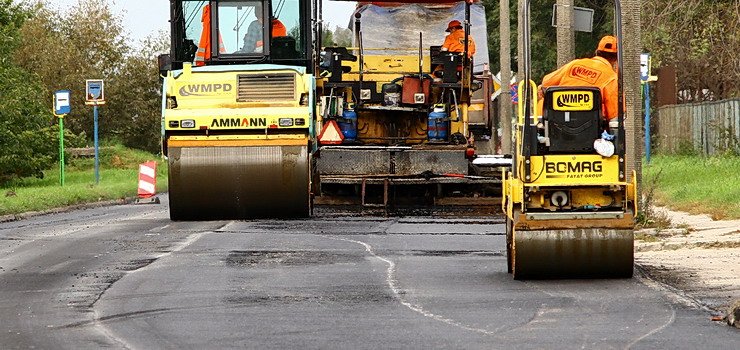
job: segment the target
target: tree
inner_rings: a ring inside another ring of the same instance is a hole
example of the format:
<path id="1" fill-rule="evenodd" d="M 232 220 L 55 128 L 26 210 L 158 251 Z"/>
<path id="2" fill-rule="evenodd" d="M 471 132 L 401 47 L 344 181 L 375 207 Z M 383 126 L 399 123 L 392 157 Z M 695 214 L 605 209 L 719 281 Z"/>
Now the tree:
<path id="1" fill-rule="evenodd" d="M 680 102 L 698 102 L 736 97 L 740 95 L 740 57 L 737 53 L 737 48 L 740 44 L 740 0 L 715 1 L 703 0 L 651 0 L 643 2 L 643 34 L 642 43 L 645 50 L 652 53 L 653 67 L 672 66 L 677 68 L 677 82 Z"/>
<path id="2" fill-rule="evenodd" d="M 532 75 L 534 81 L 539 82 L 544 75 L 556 69 L 557 52 L 555 28 L 551 26 L 552 11 L 554 0 L 532 0 L 530 7 Z M 593 28 L 592 33 L 580 32 L 575 32 L 575 57 L 580 58 L 593 56 L 596 47 L 602 35 L 613 34 L 613 0 L 575 0 L 575 6 L 595 9 Z M 486 10 L 487 26 L 489 30 L 489 57 L 498 57 L 499 39 L 497 34 L 499 25 L 499 2 L 494 0 L 483 0 Z M 517 71 L 517 54 L 518 38 L 517 29 L 517 1 L 510 1 L 511 25 L 511 71 Z M 497 71 L 501 70 L 497 60 L 492 59 L 492 70 Z"/>
<path id="3" fill-rule="evenodd" d="M 348 47 L 352 46 L 353 37 L 353 33 L 350 29 L 337 26 L 335 26 L 332 36 L 335 46 Z"/>
<path id="4" fill-rule="evenodd" d="M 49 94 L 57 90 L 71 90 L 72 111 L 64 125 L 75 133 L 93 134 L 92 108 L 84 106 L 86 79 L 106 79 L 106 93 L 111 79 L 122 65 L 125 54 L 129 50 L 123 38 L 122 16 L 113 14 L 107 0 L 93 2 L 81 0 L 64 15 L 53 14 L 45 0 L 39 0 L 35 5 L 34 16 L 25 23 L 21 32 L 23 40 L 15 55 L 17 64 L 25 69 L 38 75 Z M 108 134 L 112 124 L 110 119 L 100 123 L 100 135 Z M 101 110 L 101 118 L 108 118 L 110 111 L 105 106 Z M 115 113 L 110 116 L 115 118 Z"/>
<path id="5" fill-rule="evenodd" d="M 52 118 L 50 111 L 43 102 L 44 92 L 36 77 L 17 67 L 8 58 L 14 55 L 14 51 L 19 45 L 19 34 L 21 26 L 31 13 L 30 8 L 16 4 L 9 0 L 0 0 L 0 37 L 2 41 L 0 48 L 0 183 L 4 183 L 14 178 L 28 176 L 43 176 L 43 170 L 50 168 L 57 159 L 54 140 L 55 134 L 50 122 Z"/>
<path id="6" fill-rule="evenodd" d="M 161 85 L 157 68 L 156 54 L 168 52 L 167 40 L 162 33 L 156 39 L 150 38 L 141 45 L 142 49 L 135 49 L 127 43 L 121 15 L 113 13 L 108 0 L 94 2 L 81 0 L 66 14 L 53 14 L 46 0 L 39 0 L 35 5 L 34 16 L 22 26 L 23 40 L 15 55 L 19 66 L 40 76 L 48 93 L 63 89 L 72 91 L 72 112 L 64 124 L 71 131 L 93 137 L 93 117 L 92 108 L 85 105 L 85 79 L 104 79 L 107 104 L 100 108 L 99 135 L 101 139 L 117 140 L 128 146 L 158 153 L 160 140 Z"/>
<path id="7" fill-rule="evenodd" d="M 169 51 L 168 36 L 161 32 L 158 36 L 149 37 L 141 44 L 141 48 L 125 59 L 122 65 L 111 79 L 109 93 L 114 97 L 106 108 L 115 112 L 115 117 L 112 116 L 110 133 L 129 147 L 141 149 L 156 153 L 160 151 L 161 129 L 161 112 L 162 90 L 157 62 L 157 55 Z"/>

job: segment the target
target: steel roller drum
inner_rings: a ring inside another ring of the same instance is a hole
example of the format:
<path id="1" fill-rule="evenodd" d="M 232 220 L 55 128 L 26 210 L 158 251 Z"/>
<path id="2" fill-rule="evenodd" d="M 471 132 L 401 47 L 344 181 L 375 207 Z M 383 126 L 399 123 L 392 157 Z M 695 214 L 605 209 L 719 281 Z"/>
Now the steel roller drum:
<path id="1" fill-rule="evenodd" d="M 580 229 L 554 230 L 526 230 L 514 232 L 513 253 L 512 261 L 514 278 L 519 279 L 589 278 L 630 278 L 633 273 L 633 229 L 614 229 L 582 228 Z"/>
<path id="2" fill-rule="evenodd" d="M 202 220 L 305 217 L 310 214 L 309 179 L 309 161 L 307 145 L 270 145 L 268 146 L 246 146 L 232 147 L 220 146 L 198 147 L 170 147 L 169 152 L 169 180 L 170 216 L 172 220 Z"/>

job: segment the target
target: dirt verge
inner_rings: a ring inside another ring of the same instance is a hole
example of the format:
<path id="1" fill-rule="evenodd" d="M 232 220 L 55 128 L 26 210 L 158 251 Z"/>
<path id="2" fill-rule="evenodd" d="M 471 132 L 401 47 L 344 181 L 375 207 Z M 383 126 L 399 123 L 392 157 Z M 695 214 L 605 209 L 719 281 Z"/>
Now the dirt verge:
<path id="1" fill-rule="evenodd" d="M 725 315 L 733 301 L 740 300 L 740 220 L 715 221 L 706 215 L 694 215 L 669 210 L 665 208 L 655 208 L 656 213 L 666 215 L 673 225 L 669 229 L 644 229 L 636 232 L 635 251 L 635 263 L 651 278 L 684 292 L 686 296 L 713 310 L 718 315 Z"/>

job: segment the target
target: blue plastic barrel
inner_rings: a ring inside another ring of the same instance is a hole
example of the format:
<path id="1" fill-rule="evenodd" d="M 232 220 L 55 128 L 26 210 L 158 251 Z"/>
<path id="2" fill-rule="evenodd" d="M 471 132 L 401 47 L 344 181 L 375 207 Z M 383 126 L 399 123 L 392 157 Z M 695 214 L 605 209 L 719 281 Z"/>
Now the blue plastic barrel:
<path id="1" fill-rule="evenodd" d="M 356 112 L 353 109 L 353 105 L 349 103 L 348 108 L 345 108 L 343 112 L 342 119 L 338 121 L 338 125 L 344 137 L 344 141 L 355 141 L 357 137 L 357 125 L 358 121 Z"/>
<path id="2" fill-rule="evenodd" d="M 447 114 L 443 108 L 436 108 L 429 114 L 428 121 L 428 137 L 430 141 L 446 141 L 448 133 L 447 118 Z"/>

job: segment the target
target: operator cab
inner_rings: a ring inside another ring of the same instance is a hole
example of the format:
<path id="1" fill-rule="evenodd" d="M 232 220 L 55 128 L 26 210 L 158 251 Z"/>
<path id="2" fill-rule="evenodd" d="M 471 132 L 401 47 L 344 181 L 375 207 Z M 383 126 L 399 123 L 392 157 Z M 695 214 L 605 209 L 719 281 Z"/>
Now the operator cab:
<path id="1" fill-rule="evenodd" d="M 309 2 L 298 0 L 210 0 L 171 0 L 171 18 L 172 48 L 171 69 L 181 69 L 183 63 L 192 63 L 196 66 L 209 65 L 266 63 L 311 67 L 309 47 L 310 27 Z"/>

